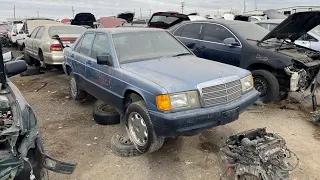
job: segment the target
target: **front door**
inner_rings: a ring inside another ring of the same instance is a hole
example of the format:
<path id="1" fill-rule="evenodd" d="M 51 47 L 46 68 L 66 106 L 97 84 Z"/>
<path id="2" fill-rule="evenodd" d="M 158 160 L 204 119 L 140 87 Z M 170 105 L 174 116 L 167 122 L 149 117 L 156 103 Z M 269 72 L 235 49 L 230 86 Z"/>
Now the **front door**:
<path id="1" fill-rule="evenodd" d="M 86 77 L 91 84 L 92 88 L 91 90 L 94 95 L 99 99 L 112 105 L 114 101 L 112 92 L 113 88 L 112 83 L 112 75 L 115 69 L 111 66 L 98 64 L 97 61 L 97 57 L 102 55 L 106 55 L 110 54 L 111 50 L 111 44 L 110 39 L 108 35 L 102 33 L 98 33 L 95 37 L 93 43 L 91 51 L 90 58 L 88 58 L 86 64 L 87 64 L 86 69 Z"/>
<path id="2" fill-rule="evenodd" d="M 206 24 L 202 30 L 201 37 L 202 39 L 199 45 L 199 48 L 201 56 L 199 57 L 228 64 L 236 66 L 240 66 L 240 61 L 241 45 L 239 41 L 229 30 L 222 26 L 218 24 Z M 224 43 L 224 40 L 228 38 L 234 38 L 235 42 L 239 44 L 237 45 L 228 45 Z"/>
<path id="3" fill-rule="evenodd" d="M 315 38 L 307 33 L 303 35 L 298 39 L 294 42 L 296 44 L 307 48 L 311 48 L 311 42 L 316 40 Z"/>
<path id="4" fill-rule="evenodd" d="M 199 42 L 200 34 L 203 24 L 201 23 L 189 23 L 191 24 L 187 24 L 180 27 L 173 33 L 179 40 L 193 52 L 196 56 L 201 57 L 201 55 L 199 50 L 199 46 L 200 40 Z"/>

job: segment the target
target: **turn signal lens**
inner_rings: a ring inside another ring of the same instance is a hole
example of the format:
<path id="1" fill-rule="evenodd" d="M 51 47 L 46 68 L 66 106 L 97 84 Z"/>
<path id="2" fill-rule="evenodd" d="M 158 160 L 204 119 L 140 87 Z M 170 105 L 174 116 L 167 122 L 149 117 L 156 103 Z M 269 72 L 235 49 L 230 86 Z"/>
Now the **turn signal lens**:
<path id="1" fill-rule="evenodd" d="M 173 108 L 171 108 L 170 96 L 168 94 L 164 94 L 162 95 L 158 95 L 156 96 L 157 106 L 159 110 L 168 111 L 169 111 Z"/>

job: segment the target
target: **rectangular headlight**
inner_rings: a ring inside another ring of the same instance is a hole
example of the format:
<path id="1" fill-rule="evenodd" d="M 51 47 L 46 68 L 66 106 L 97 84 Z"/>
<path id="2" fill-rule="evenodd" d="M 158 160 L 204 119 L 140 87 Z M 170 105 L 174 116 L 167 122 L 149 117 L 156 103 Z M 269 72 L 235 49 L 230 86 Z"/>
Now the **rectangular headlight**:
<path id="1" fill-rule="evenodd" d="M 250 76 L 247 76 L 241 79 L 242 91 L 244 93 L 250 90 L 254 87 L 253 79 L 252 75 L 248 75 Z"/>
<path id="2" fill-rule="evenodd" d="M 199 98 L 198 93 L 197 91 L 188 91 L 186 92 L 177 93 L 169 94 L 159 95 L 156 97 L 158 109 L 166 111 L 178 109 L 194 107 L 201 107 Z"/>

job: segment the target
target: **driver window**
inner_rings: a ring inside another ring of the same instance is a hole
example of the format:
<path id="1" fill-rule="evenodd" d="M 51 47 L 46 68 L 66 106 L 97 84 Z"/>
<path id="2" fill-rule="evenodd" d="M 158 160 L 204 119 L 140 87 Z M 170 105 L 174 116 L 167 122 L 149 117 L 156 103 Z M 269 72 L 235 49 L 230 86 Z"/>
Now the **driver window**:
<path id="1" fill-rule="evenodd" d="M 95 37 L 92 48 L 91 54 L 91 58 L 96 59 L 97 59 L 97 56 L 101 55 L 105 55 L 110 54 L 110 49 L 109 40 L 108 36 L 101 34 L 97 34 Z"/>
<path id="2" fill-rule="evenodd" d="M 223 43 L 223 41 L 227 38 L 235 38 L 235 41 L 238 42 L 236 38 L 225 28 L 222 26 L 215 24 L 206 24 L 206 25 L 203 31 L 203 40 L 213 42 L 219 43 Z"/>

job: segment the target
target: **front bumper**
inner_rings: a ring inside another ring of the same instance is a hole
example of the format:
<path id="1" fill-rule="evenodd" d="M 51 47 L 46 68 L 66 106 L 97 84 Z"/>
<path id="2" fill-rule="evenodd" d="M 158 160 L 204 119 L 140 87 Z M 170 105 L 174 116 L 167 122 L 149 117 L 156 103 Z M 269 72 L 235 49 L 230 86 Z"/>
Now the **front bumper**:
<path id="1" fill-rule="evenodd" d="M 44 58 L 44 62 L 47 64 L 52 65 L 62 65 L 64 61 L 64 56 L 62 51 L 60 52 L 49 53 L 45 53 L 43 54 Z"/>
<path id="2" fill-rule="evenodd" d="M 239 108 L 240 113 L 244 111 L 247 107 L 253 104 L 259 97 L 259 92 L 255 90 L 251 90 L 251 91 L 242 96 L 241 98 L 230 103 L 211 107 L 194 109 L 180 112 L 170 113 L 157 112 L 151 111 L 149 112 L 150 116 L 155 132 L 157 136 L 165 138 L 170 137 L 176 137 L 176 136 L 191 132 L 195 132 L 211 128 L 212 127 L 226 124 L 236 120 L 231 117 L 227 119 L 222 117 L 222 113 L 234 109 Z"/>

